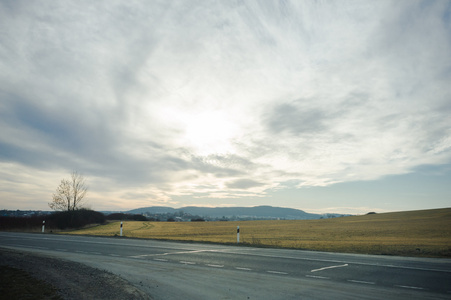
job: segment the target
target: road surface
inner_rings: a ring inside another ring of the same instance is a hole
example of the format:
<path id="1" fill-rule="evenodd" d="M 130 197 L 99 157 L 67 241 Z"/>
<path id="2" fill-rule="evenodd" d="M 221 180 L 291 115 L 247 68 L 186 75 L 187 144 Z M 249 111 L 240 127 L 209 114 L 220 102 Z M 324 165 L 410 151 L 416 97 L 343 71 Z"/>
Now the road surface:
<path id="1" fill-rule="evenodd" d="M 451 260 L 445 259 L 394 257 L 385 256 L 345 254 L 282 249 L 256 248 L 249 247 L 118 238 L 112 238 L 0 232 L 0 247 L 30 251 L 78 262 L 117 274 L 133 284 L 156 299 L 325 299 L 451 299 Z"/>

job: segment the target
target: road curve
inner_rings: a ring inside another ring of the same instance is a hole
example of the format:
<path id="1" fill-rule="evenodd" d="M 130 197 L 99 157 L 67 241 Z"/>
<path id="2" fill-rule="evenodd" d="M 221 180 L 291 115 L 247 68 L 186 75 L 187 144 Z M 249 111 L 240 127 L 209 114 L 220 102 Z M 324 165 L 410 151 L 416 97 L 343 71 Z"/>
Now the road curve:
<path id="1" fill-rule="evenodd" d="M 0 232 L 0 247 L 43 253 L 47 255 L 79 262 L 115 273 L 127 280 L 156 299 L 261 299 L 323 299 L 327 298 L 344 299 L 451 299 L 451 259 L 414 258 L 343 254 L 283 249 L 253 248 L 249 247 L 117 238 L 110 238 Z"/>

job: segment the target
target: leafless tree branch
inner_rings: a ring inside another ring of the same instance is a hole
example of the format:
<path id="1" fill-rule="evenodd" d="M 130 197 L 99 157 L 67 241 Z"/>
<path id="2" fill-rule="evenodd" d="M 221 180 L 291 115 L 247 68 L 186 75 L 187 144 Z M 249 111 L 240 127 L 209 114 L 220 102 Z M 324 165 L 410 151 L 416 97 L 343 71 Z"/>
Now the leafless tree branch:
<path id="1" fill-rule="evenodd" d="M 75 171 L 71 173 L 71 179 L 62 179 L 60 184 L 53 195 L 52 201 L 49 203 L 49 207 L 54 210 L 66 210 L 68 211 L 73 210 L 80 209 L 87 192 L 87 187 L 85 182 L 85 178 L 79 173 Z"/>

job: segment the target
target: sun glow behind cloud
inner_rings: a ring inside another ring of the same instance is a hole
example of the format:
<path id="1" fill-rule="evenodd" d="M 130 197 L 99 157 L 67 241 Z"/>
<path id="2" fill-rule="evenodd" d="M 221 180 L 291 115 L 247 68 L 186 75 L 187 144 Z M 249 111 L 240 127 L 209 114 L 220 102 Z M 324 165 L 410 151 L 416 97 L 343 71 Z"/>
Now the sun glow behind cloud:
<path id="1" fill-rule="evenodd" d="M 236 151 L 233 146 L 233 140 L 238 134 L 237 128 L 233 122 L 227 118 L 225 114 L 219 111 L 203 111 L 199 112 L 192 112 L 177 120 L 181 124 L 179 128 L 184 128 L 184 132 L 182 133 L 181 146 L 191 149 L 195 153 L 202 156 L 207 156 L 211 154 L 232 154 Z"/>
<path id="2" fill-rule="evenodd" d="M 87 3 L 39 2 L 27 4 L 0 1 L 0 28 L 4 28 L 0 40 L 0 117 L 0 164 L 11 171 L 0 180 L 18 182 L 36 170 L 53 178 L 76 169 L 90 177 L 97 203 L 102 203 L 102 195 L 114 201 L 114 206 L 127 207 L 148 204 L 185 205 L 203 199 L 223 205 L 268 197 L 272 192 L 284 190 L 288 186 L 302 189 L 363 180 L 377 180 L 387 175 L 408 174 L 423 165 L 443 165 L 451 162 L 450 100 L 451 38 L 449 23 L 450 7 L 443 1 L 425 3 L 410 1 L 354 1 L 329 2 L 297 1 L 189 2 L 153 3 L 105 2 Z M 8 189 L 8 199 L 20 194 L 22 185 L 14 183 Z M 57 183 L 49 180 L 45 190 L 52 190 Z"/>

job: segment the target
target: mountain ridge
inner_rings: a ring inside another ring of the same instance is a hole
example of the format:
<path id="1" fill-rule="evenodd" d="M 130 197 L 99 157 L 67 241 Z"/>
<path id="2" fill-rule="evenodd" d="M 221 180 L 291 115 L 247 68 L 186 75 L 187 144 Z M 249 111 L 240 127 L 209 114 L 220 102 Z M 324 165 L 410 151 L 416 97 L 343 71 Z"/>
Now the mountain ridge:
<path id="1" fill-rule="evenodd" d="M 286 219 L 290 220 L 309 219 L 318 219 L 324 216 L 321 214 L 308 213 L 302 210 L 290 208 L 267 206 L 241 207 L 209 207 L 187 206 L 179 208 L 175 208 L 160 206 L 152 206 L 150 207 L 146 207 L 129 210 L 125 213 L 138 214 L 145 214 L 184 213 L 203 217 L 218 218 L 222 217 L 227 218 L 235 217 L 242 218 L 267 219 Z"/>

